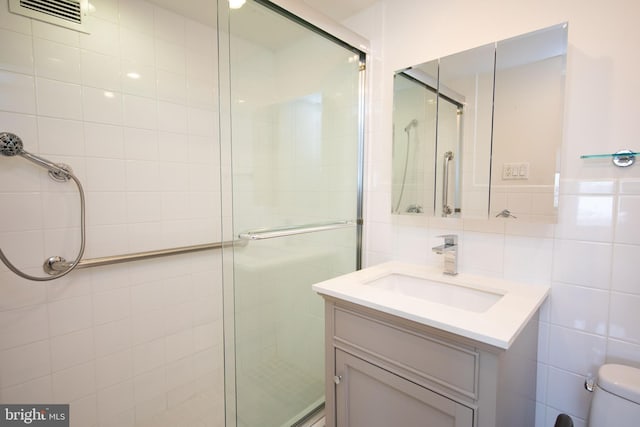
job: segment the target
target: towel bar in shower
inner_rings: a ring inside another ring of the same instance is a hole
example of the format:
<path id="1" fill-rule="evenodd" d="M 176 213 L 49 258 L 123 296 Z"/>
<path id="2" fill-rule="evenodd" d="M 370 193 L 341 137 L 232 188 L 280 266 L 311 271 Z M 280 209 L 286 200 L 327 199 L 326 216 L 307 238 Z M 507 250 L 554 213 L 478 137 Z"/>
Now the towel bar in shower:
<path id="1" fill-rule="evenodd" d="M 76 268 L 80 269 L 103 266 L 169 256 L 223 248 L 234 246 L 246 246 L 249 240 L 259 240 L 298 234 L 350 227 L 355 226 L 357 222 L 351 221 L 340 221 L 336 222 L 309 224 L 301 226 L 254 230 L 239 234 L 240 240 L 227 241 L 194 245 L 126 254 L 88 259 L 83 259 L 78 262 Z M 50 274 L 55 274 L 59 271 L 64 271 L 70 263 L 63 258 L 54 256 L 45 261 L 44 266 L 45 271 Z"/>
<path id="2" fill-rule="evenodd" d="M 261 240 L 288 236 L 336 229 L 352 227 L 356 225 L 356 221 L 347 220 L 345 221 L 340 221 L 317 223 L 301 225 L 252 230 L 239 234 L 239 238 L 242 240 Z"/>
<path id="3" fill-rule="evenodd" d="M 103 266 L 162 257 L 216 249 L 238 245 L 242 246 L 248 243 L 245 241 L 234 240 L 236 241 L 219 242 L 202 244 L 149 251 L 89 259 L 80 260 L 76 268 L 79 269 Z M 69 262 L 60 257 L 50 257 L 44 264 L 45 271 L 50 274 L 56 274 L 57 271 L 65 270 L 68 266 Z"/>

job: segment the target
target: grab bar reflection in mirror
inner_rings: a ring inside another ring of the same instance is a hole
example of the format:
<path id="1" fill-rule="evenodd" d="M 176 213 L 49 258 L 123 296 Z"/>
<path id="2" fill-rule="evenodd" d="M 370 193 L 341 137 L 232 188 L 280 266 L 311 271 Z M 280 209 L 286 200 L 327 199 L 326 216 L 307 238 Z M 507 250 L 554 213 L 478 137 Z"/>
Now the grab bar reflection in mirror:
<path id="1" fill-rule="evenodd" d="M 443 177 L 443 186 L 442 193 L 443 191 L 442 200 L 442 216 L 445 217 L 453 213 L 453 209 L 449 205 L 448 199 L 449 197 L 449 165 L 451 160 L 453 160 L 454 156 L 452 151 L 448 151 L 444 154 Z"/>

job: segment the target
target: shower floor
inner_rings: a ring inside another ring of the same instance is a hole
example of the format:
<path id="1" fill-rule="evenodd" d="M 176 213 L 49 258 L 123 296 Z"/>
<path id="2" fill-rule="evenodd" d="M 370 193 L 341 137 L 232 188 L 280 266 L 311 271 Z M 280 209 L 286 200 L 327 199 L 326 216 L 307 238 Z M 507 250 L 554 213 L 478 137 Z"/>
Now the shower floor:
<path id="1" fill-rule="evenodd" d="M 238 376 L 238 383 L 237 387 L 238 398 L 237 402 L 238 422 L 238 427 L 289 427 L 291 420 L 297 415 L 304 416 L 306 411 L 313 409 L 314 404 L 321 403 L 324 392 L 324 382 L 303 371 L 294 365 L 280 359 L 275 358 L 243 370 L 243 374 Z M 313 427 L 321 427 L 325 424 L 315 423 Z"/>

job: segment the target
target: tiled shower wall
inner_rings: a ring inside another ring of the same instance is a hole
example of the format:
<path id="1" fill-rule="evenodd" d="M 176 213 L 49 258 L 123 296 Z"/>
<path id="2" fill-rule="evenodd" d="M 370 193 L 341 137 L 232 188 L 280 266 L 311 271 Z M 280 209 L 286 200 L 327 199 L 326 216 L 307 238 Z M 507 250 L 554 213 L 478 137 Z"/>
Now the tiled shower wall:
<path id="1" fill-rule="evenodd" d="M 16 133 L 23 139 L 26 150 L 70 165 L 83 183 L 87 199 L 87 258 L 219 241 L 220 235 L 220 187 L 217 130 L 217 55 L 216 29 L 143 1 L 96 0 L 89 19 L 90 35 L 8 13 L 7 0 L 0 1 L 0 130 Z M 215 252 L 202 253 L 77 271 L 53 282 L 31 282 L 17 278 L 2 265 L 0 274 L 0 401 L 4 403 L 71 403 L 71 426 L 187 425 L 223 425 L 221 289 L 220 255 Z M 42 275 L 41 262 L 52 254 L 74 259 L 79 242 L 79 199 L 74 185 L 51 182 L 45 172 L 21 158 L 0 158 L 0 245 L 11 261 L 31 274 Z"/>
<path id="2" fill-rule="evenodd" d="M 640 12 L 639 4 L 622 0 L 605 3 L 537 1 L 504 2 L 497 0 L 478 2 L 462 0 L 436 4 L 417 0 L 383 1 L 345 23 L 371 40 L 373 65 L 368 69 L 371 119 L 369 123 L 368 186 L 366 216 L 366 265 L 394 259 L 439 266 L 444 261 L 430 250 L 442 241 L 434 236 L 448 232 L 460 234 L 460 271 L 551 285 L 551 295 L 541 311 L 536 426 L 552 426 L 559 411 L 571 414 L 577 427 L 585 427 L 591 395 L 582 387 L 587 374 L 596 374 L 598 366 L 605 362 L 620 362 L 640 367 L 640 288 L 636 266 L 640 256 L 640 167 L 636 165 L 624 170 L 616 168 L 607 160 L 581 160 L 581 154 L 611 153 L 626 148 L 638 151 L 637 117 L 640 112 L 636 100 L 640 88 L 636 73 L 640 60 L 636 51 L 629 48 L 628 40 L 640 39 L 640 31 L 635 18 Z M 481 221 L 391 217 L 391 189 L 392 71 L 417 63 L 563 22 L 569 21 L 569 45 L 558 223 L 547 225 L 505 220 Z"/>

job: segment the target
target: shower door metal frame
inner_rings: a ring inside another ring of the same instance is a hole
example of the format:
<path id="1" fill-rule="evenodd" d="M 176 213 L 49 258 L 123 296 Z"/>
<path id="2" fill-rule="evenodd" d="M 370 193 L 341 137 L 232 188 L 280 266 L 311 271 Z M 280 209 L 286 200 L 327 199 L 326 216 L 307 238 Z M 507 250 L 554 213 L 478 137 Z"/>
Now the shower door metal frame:
<path id="1" fill-rule="evenodd" d="M 356 271 L 362 268 L 364 209 L 365 138 L 365 121 L 366 105 L 365 100 L 368 41 L 335 22 L 327 23 L 325 18 L 303 5 L 282 0 L 253 0 L 257 3 L 349 50 L 358 56 L 358 133 L 356 215 L 355 223 L 356 231 Z M 231 150 L 232 136 L 230 83 L 231 83 L 230 11 L 227 0 L 217 0 L 218 48 L 219 123 L 221 189 L 221 209 L 223 217 L 232 218 L 226 225 L 223 220 L 221 234 L 223 240 L 236 241 L 233 222 L 233 201 L 232 154 Z M 235 427 L 237 423 L 235 342 L 236 344 L 234 281 L 234 245 L 222 246 L 223 289 L 224 369 L 225 427 Z M 301 16 L 309 16 L 313 19 L 325 20 L 323 27 L 335 27 L 344 38 L 335 35 Z M 352 43 L 344 40 L 351 39 Z"/>

